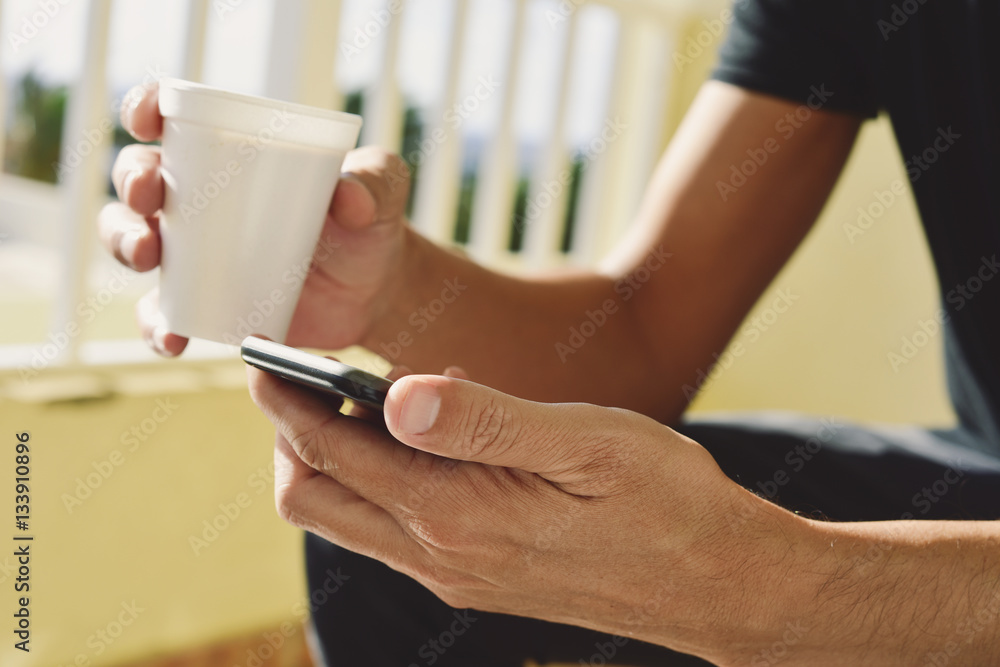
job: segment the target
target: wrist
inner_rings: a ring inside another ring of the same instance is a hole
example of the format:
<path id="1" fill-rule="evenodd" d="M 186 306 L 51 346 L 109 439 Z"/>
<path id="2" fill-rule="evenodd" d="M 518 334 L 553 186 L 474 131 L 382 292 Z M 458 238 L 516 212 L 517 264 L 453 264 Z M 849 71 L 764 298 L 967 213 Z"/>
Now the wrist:
<path id="1" fill-rule="evenodd" d="M 817 604 L 818 593 L 829 580 L 828 564 L 829 538 L 824 529 L 827 524 L 794 514 L 741 488 L 742 499 L 734 505 L 728 522 L 742 548 L 741 581 L 730 582 L 728 608 L 732 610 L 728 625 L 715 640 L 713 650 L 705 655 L 721 665 L 771 665 L 781 661 L 790 664 L 807 664 L 824 654 L 813 645 L 823 639 L 828 629 Z"/>

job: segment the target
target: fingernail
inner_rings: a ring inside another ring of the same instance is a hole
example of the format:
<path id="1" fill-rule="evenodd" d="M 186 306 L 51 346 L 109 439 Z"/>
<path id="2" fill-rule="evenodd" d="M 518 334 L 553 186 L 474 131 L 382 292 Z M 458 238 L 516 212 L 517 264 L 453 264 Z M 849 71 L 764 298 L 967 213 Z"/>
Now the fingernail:
<path id="1" fill-rule="evenodd" d="M 131 119 L 133 114 L 141 102 L 143 97 L 144 89 L 138 86 L 129 90 L 123 102 L 121 116 L 122 123 L 126 130 L 130 130 L 131 126 Z"/>
<path id="2" fill-rule="evenodd" d="M 122 201 L 127 203 L 129 198 L 129 193 L 132 185 L 140 174 L 140 170 L 133 170 L 128 172 L 123 180 L 122 186 L 121 199 Z"/>
<path id="3" fill-rule="evenodd" d="M 120 249 L 122 257 L 131 264 L 135 263 L 136 248 L 143 232 L 136 230 L 130 230 L 123 235 L 120 245 Z"/>
<path id="4" fill-rule="evenodd" d="M 441 403 L 441 399 L 437 389 L 419 381 L 411 387 L 404 400 L 399 421 L 399 429 L 404 433 L 412 435 L 420 435 L 426 433 L 433 425 L 438 415 Z"/>

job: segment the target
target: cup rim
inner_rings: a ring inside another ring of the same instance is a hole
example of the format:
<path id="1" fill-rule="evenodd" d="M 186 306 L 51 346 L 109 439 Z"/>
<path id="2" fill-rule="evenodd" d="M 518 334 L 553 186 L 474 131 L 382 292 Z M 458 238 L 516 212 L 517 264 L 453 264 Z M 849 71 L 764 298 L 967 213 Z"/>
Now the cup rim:
<path id="1" fill-rule="evenodd" d="M 240 93 L 217 87 L 173 77 L 165 77 L 159 80 L 160 91 L 164 89 L 175 91 L 181 94 L 192 94 L 206 96 L 224 101 L 261 107 L 271 110 L 285 111 L 304 116 L 309 116 L 321 119 L 343 122 L 358 126 L 362 125 L 362 117 L 358 115 L 347 112 L 322 108 L 255 95 Z"/>

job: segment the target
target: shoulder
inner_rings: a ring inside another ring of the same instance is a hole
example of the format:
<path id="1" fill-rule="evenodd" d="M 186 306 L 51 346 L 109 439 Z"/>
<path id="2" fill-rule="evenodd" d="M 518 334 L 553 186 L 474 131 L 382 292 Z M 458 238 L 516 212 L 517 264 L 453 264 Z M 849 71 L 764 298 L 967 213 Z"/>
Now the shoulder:
<path id="1" fill-rule="evenodd" d="M 828 108 L 874 117 L 878 108 L 876 77 L 879 70 L 879 41 L 878 22 L 882 0 L 735 0 L 733 8 L 733 19 L 728 37 L 720 52 L 718 65 L 713 74 L 714 78 L 759 92 L 802 102 L 816 86 L 824 86 L 834 92 Z"/>

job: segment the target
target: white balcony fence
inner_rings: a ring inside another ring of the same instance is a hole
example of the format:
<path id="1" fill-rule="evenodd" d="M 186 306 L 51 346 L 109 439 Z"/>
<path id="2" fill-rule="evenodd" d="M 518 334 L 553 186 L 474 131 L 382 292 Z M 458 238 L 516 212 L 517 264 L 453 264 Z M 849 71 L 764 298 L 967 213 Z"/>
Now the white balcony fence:
<path id="1" fill-rule="evenodd" d="M 497 112 L 472 168 L 477 177 L 467 248 L 471 255 L 486 264 L 534 269 L 567 264 L 592 265 L 626 229 L 677 112 L 675 99 L 682 82 L 673 56 L 682 52 L 692 26 L 724 16 L 726 0 L 478 0 L 508 5 L 511 17 L 499 86 L 488 93 Z M 59 332 L 78 322 L 78 306 L 87 300 L 94 259 L 96 213 L 105 202 L 111 135 L 92 131 L 108 121 L 106 73 L 113 0 L 89 0 L 82 71 L 71 90 L 63 137 L 97 137 L 90 149 L 55 187 L 0 174 L 0 233 L 59 247 L 60 262 L 52 303 L 51 331 Z M 410 9 L 406 0 L 391 0 L 353 29 L 341 24 L 347 0 L 275 0 L 264 77 L 264 95 L 317 106 L 341 108 L 345 92 L 334 73 L 337 60 L 345 56 L 344 35 L 373 33 L 368 49 L 379 49 L 379 72 L 364 96 L 364 128 L 361 142 L 400 152 L 406 107 L 400 84 L 400 63 L 413 55 L 402 52 L 401 27 Z M 463 173 L 468 173 L 466 138 L 457 123 L 442 123 L 431 138 L 433 149 L 422 152 L 412 222 L 426 236 L 443 243 L 452 243 Z M 544 140 L 526 150 L 516 123 L 523 78 L 541 64 L 529 60 L 526 35 L 542 21 L 558 56 L 554 103 L 536 111 L 545 115 Z M 572 135 L 574 85 L 600 73 L 582 70 L 580 54 L 588 52 L 581 26 L 588 12 L 601 12 L 603 21 L 614 25 L 607 81 L 598 108 L 588 112 L 598 120 L 588 141 Z M 444 82 L 433 119 L 472 101 L 459 86 L 469 51 L 478 45 L 466 35 L 472 0 L 445 0 L 452 18 L 441 75 Z M 201 81 L 210 13 L 238 7 L 243 0 L 188 0 L 176 4 L 187 13 L 182 71 L 170 74 Z M 63 347 L 53 364 L 72 367 L 83 363 L 149 361 L 137 340 L 132 348 L 76 335 Z M 23 367 L 33 347 L 0 347 L 0 367 Z M 574 159 L 583 160 L 582 180 L 574 203 L 566 185 Z M 514 223 L 518 179 L 528 178 L 527 211 Z M 513 223 L 523 226 L 523 246 L 517 254 L 508 250 Z M 575 224 L 564 253 L 566 212 L 575 203 Z M 8 93 L 0 86 L 0 128 Z M 3 136 L 0 132 L 0 165 L 3 157 Z M 74 142 L 64 141 L 65 157 Z"/>

